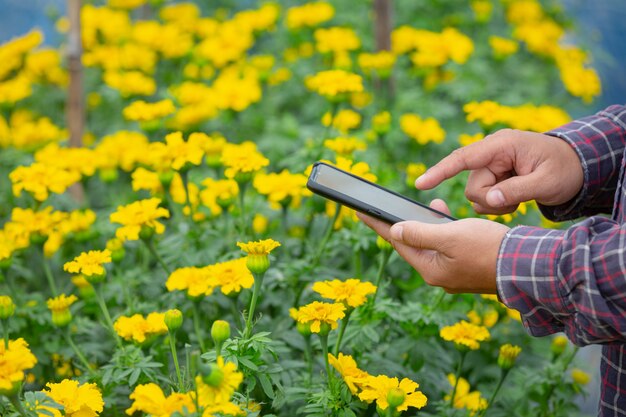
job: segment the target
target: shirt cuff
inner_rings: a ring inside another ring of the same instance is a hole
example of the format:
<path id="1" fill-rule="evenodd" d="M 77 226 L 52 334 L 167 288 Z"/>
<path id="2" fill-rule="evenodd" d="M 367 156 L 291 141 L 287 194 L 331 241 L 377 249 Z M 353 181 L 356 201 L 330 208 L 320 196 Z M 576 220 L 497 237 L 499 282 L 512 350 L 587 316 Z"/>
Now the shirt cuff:
<path id="1" fill-rule="evenodd" d="M 518 226 L 508 231 L 501 245 L 497 263 L 497 289 L 500 300 L 508 307 L 520 312 L 523 324 L 532 336 L 543 336 L 563 331 L 565 319 L 573 314 L 573 309 L 564 292 L 564 279 L 558 275 L 558 262 L 561 252 L 561 244 L 565 232 L 560 230 L 551 230 L 526 226 Z"/>

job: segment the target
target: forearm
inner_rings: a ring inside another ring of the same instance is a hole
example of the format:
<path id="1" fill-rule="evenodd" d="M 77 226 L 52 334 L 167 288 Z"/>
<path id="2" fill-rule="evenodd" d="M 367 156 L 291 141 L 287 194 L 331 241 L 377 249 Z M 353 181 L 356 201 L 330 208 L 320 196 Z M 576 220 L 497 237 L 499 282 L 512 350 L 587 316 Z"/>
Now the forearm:
<path id="1" fill-rule="evenodd" d="M 499 297 L 507 306 L 519 310 L 529 333 L 538 336 L 565 331 L 575 344 L 626 342 L 626 248 L 623 243 L 626 238 L 626 227 L 602 217 L 592 217 L 572 227 L 566 231 L 550 230 L 523 226 L 510 230 L 502 243 L 498 261 L 497 281 Z"/>
<path id="2" fill-rule="evenodd" d="M 551 206 L 539 205 L 543 215 L 552 220 L 559 221 L 603 213 L 610 213 L 613 206 L 614 196 L 621 169 L 624 150 L 626 143 L 626 106 L 615 105 L 608 108 L 595 115 L 574 121 L 566 125 L 546 133 L 560 138 L 568 142 L 578 154 L 583 168 L 584 176 L 584 183 L 582 189 L 572 200 L 557 206 Z"/>

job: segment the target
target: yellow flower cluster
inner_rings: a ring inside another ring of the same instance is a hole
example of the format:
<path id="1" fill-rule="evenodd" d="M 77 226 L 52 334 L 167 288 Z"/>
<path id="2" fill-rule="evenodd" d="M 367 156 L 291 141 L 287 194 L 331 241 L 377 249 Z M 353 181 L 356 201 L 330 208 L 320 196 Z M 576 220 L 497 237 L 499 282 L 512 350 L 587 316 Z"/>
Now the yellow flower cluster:
<path id="1" fill-rule="evenodd" d="M 311 193 L 306 187 L 307 177 L 302 174 L 296 173 L 290 173 L 287 169 L 279 173 L 270 173 L 268 174 L 260 173 L 256 175 L 253 181 L 253 185 L 259 194 L 266 195 L 271 207 L 278 210 L 282 207 L 288 207 L 296 208 L 300 207 L 302 197 L 311 195 Z"/>
<path id="2" fill-rule="evenodd" d="M 67 139 L 67 131 L 53 124 L 49 118 L 45 117 L 36 118 L 36 116 L 27 110 L 15 110 L 8 121 L 0 115 L 0 147 L 14 147 L 19 149 L 32 150 L 42 145 L 52 142 L 58 142 Z"/>
<path id="3" fill-rule="evenodd" d="M 362 76 L 342 70 L 329 70 L 322 71 L 314 75 L 306 77 L 305 84 L 308 89 L 317 93 L 325 97 L 330 100 L 341 100 L 345 98 L 345 94 L 362 92 L 364 90 L 362 82 Z"/>
<path id="4" fill-rule="evenodd" d="M 157 336 L 167 333 L 167 327 L 164 320 L 165 313 L 153 312 L 144 317 L 142 314 L 135 314 L 132 316 L 122 316 L 117 319 L 114 324 L 114 329 L 119 336 L 125 340 L 140 344 L 149 343 L 154 340 Z"/>
<path id="5" fill-rule="evenodd" d="M 58 383 L 47 383 L 44 393 L 62 407 L 59 409 L 38 404 L 36 410 L 39 416 L 46 415 L 54 417 L 97 417 L 103 410 L 105 405 L 103 399 L 102 394 L 95 383 L 85 383 L 81 385 L 77 381 L 66 379 Z"/>
<path id="6" fill-rule="evenodd" d="M 487 408 L 488 404 L 487 400 L 481 396 L 479 391 L 470 391 L 470 384 L 466 379 L 462 378 L 456 379 L 455 375 L 449 373 L 448 380 L 452 387 L 456 386 L 456 390 L 454 393 L 453 406 L 458 409 L 467 409 L 473 415 L 478 412 Z M 450 401 L 452 393 L 443 398 L 447 401 Z"/>
<path id="7" fill-rule="evenodd" d="M 327 29 L 317 29 L 314 33 L 314 37 L 316 41 L 316 48 L 319 53 L 326 53 L 341 54 L 358 49 L 362 45 L 354 30 L 350 28 L 336 27 L 332 27 Z"/>
<path id="8" fill-rule="evenodd" d="M 444 340 L 454 342 L 457 347 L 464 349 L 477 350 L 480 346 L 479 342 L 488 340 L 490 338 L 490 334 L 486 327 L 475 325 L 463 320 L 453 325 L 443 327 L 440 331 L 440 335 Z"/>
<path id="9" fill-rule="evenodd" d="M 497 36 L 489 36 L 489 44 L 492 49 L 493 55 L 498 59 L 503 59 L 517 52 L 519 48 L 519 44 L 514 40 L 509 39 Z"/>
<path id="10" fill-rule="evenodd" d="M 200 191 L 199 197 L 203 205 L 209 208 L 213 216 L 217 216 L 221 214 L 223 210 L 229 208 L 239 193 L 239 187 L 236 181 L 231 179 L 224 179 L 216 180 L 212 178 L 206 178 L 201 183 L 205 188 Z"/>
<path id="11" fill-rule="evenodd" d="M 322 124 L 325 126 L 332 126 L 333 127 L 345 135 L 349 130 L 356 128 L 360 125 L 361 121 L 361 115 L 353 110 L 349 109 L 344 109 L 337 112 L 334 116 L 329 112 L 325 113 L 322 119 Z"/>
<path id="12" fill-rule="evenodd" d="M 218 108 L 224 110 L 232 110 L 237 112 L 241 112 L 260 100 L 262 96 L 262 91 L 258 71 L 251 68 L 241 71 L 236 68 L 223 70 L 213 84 L 213 88 Z"/>
<path id="13" fill-rule="evenodd" d="M 460 64 L 464 64 L 473 53 L 474 47 L 472 40 L 467 36 L 453 28 L 446 28 L 440 33 L 421 29 L 417 29 L 407 26 L 402 26 L 392 32 L 391 38 L 392 50 L 395 54 L 403 54 L 412 52 L 411 59 L 415 66 L 419 68 L 431 68 L 440 67 L 450 61 Z"/>
<path id="14" fill-rule="evenodd" d="M 507 5 L 507 19 L 514 27 L 513 36 L 526 44 L 528 50 L 539 55 L 554 59 L 560 71 L 561 78 L 567 91 L 574 96 L 582 98 L 584 102 L 589 102 L 601 93 L 601 84 L 598 76 L 594 69 L 588 67 L 587 56 L 577 48 L 560 46 L 560 42 L 564 34 L 564 29 L 547 14 L 537 0 L 514 0 Z"/>
<path id="15" fill-rule="evenodd" d="M 137 201 L 124 206 L 119 206 L 115 212 L 111 213 L 110 218 L 111 222 L 123 225 L 116 230 L 116 237 L 122 241 L 133 240 L 138 240 L 140 236 L 140 232 L 144 227 L 151 229 L 157 234 L 162 234 L 165 229 L 164 225 L 157 220 L 164 217 L 169 218 L 169 212 L 166 208 L 158 207 L 162 200 L 155 198 L 151 198 Z"/>
<path id="16" fill-rule="evenodd" d="M 425 145 L 431 142 L 440 144 L 444 141 L 446 132 L 441 127 L 438 121 L 431 117 L 423 119 L 418 115 L 409 113 L 401 116 L 400 119 L 400 124 L 402 131 L 421 145 Z"/>
<path id="17" fill-rule="evenodd" d="M 571 120 L 568 114 L 563 110 L 557 107 L 544 105 L 538 106 L 527 104 L 515 107 L 501 105 L 492 101 L 484 101 L 482 102 L 471 102 L 466 104 L 463 108 L 467 114 L 466 119 L 469 122 L 477 121 L 486 128 L 499 124 L 521 130 L 528 130 L 538 132 L 543 132 L 565 124 Z"/>
<path id="18" fill-rule="evenodd" d="M 414 187 L 415 180 L 420 176 L 426 172 L 427 168 L 425 164 L 421 163 L 409 163 L 405 169 L 406 175 L 406 184 L 410 187 Z"/>
<path id="19" fill-rule="evenodd" d="M 356 151 L 361 151 L 366 149 L 367 145 L 362 141 L 355 137 L 338 137 L 334 139 L 328 139 L 324 141 L 323 146 L 333 151 L 337 156 L 347 158 L 351 158 L 353 153 Z"/>
<path id="20" fill-rule="evenodd" d="M 111 252 L 107 249 L 102 251 L 98 250 L 92 250 L 88 252 L 83 252 L 72 261 L 64 264 L 64 270 L 71 273 L 81 274 L 87 276 L 98 275 L 102 275 L 106 272 L 103 265 L 111 262 Z"/>
<path id="21" fill-rule="evenodd" d="M 38 201 L 44 201 L 48 199 L 50 193 L 55 193 L 60 194 L 64 193 L 69 186 L 79 181 L 81 177 L 80 173 L 70 171 L 43 163 L 34 163 L 29 166 L 20 166 L 10 173 L 9 177 L 12 183 L 13 194 L 19 198 L 23 189 L 28 192 Z"/>
<path id="22" fill-rule="evenodd" d="M 193 299 L 212 294 L 215 288 L 220 287 L 223 294 L 227 295 L 240 292 L 242 288 L 249 289 L 254 283 L 254 278 L 246 266 L 246 258 L 240 258 L 202 267 L 185 267 L 175 270 L 168 278 L 166 282 L 166 288 L 170 291 L 186 291 L 188 296 Z"/>
<path id="23" fill-rule="evenodd" d="M 323 297 L 345 305 L 347 309 L 352 309 L 363 305 L 367 300 L 367 295 L 372 294 L 376 292 L 376 286 L 367 281 L 363 282 L 355 278 L 351 278 L 343 281 L 337 279 L 330 281 L 323 281 L 314 283 L 312 290 L 318 293 Z"/>
<path id="24" fill-rule="evenodd" d="M 351 391 L 353 395 L 358 395 L 358 398 L 365 402 L 369 403 L 376 402 L 377 407 L 385 411 L 390 405 L 389 401 L 390 397 L 396 404 L 392 404 L 395 412 L 407 411 L 409 407 L 420 409 L 426 405 L 427 401 L 426 397 L 422 392 L 418 390 L 419 384 L 407 378 L 400 379 L 383 375 L 373 376 L 366 372 L 358 368 L 357 364 L 351 356 L 341 353 L 336 357 L 331 354 L 328 355 L 329 363 L 335 368 Z"/>
<path id="25" fill-rule="evenodd" d="M 118 90 L 123 97 L 140 96 L 149 96 L 154 94 L 157 88 L 155 80 L 138 71 L 131 71 L 123 72 L 109 71 L 104 74 L 103 79 L 105 83 L 112 88 Z"/>
<path id="26" fill-rule="evenodd" d="M 24 371 L 35 366 L 37 359 L 30 350 L 27 343 L 24 339 L 20 338 L 16 340 L 9 340 L 7 345 L 4 339 L 0 339 L 0 395 L 6 395 L 10 396 L 17 393 L 25 376 Z"/>
<path id="27" fill-rule="evenodd" d="M 136 101 L 123 109 L 123 115 L 127 120 L 144 122 L 156 120 L 172 114 L 176 111 L 176 109 L 172 101 L 167 99 L 152 103 L 148 103 L 144 101 Z"/>
<path id="28" fill-rule="evenodd" d="M 344 318 L 346 308 L 344 304 L 340 303 L 327 303 L 316 301 L 303 306 L 296 311 L 292 311 L 292 317 L 299 323 L 310 325 L 310 331 L 313 333 L 326 333 L 331 329 L 336 329 L 338 326 L 338 320 Z M 326 329 L 321 329 L 323 324 Z"/>
<path id="29" fill-rule="evenodd" d="M 333 17 L 335 12 L 334 8 L 331 4 L 324 1 L 318 1 L 302 4 L 304 5 L 288 8 L 286 15 L 286 24 L 289 29 L 294 30 L 306 27 L 315 27 L 329 20 Z"/>
<path id="30" fill-rule="evenodd" d="M 375 74 L 382 78 L 385 78 L 390 76 L 393 67 L 398 57 L 392 52 L 383 50 L 375 53 L 362 53 L 358 55 L 358 64 L 365 74 Z"/>
<path id="31" fill-rule="evenodd" d="M 38 29 L 23 36 L 11 40 L 5 43 L 0 46 L 0 80 L 3 80 L 13 72 L 19 68 L 25 55 L 43 42 L 43 35 Z"/>
<path id="32" fill-rule="evenodd" d="M 250 180 L 254 174 L 269 164 L 269 160 L 262 155 L 257 149 L 256 145 L 253 142 L 247 141 L 240 144 L 226 144 L 223 149 L 221 157 L 221 161 L 225 168 L 224 175 L 228 178 L 243 182 Z"/>

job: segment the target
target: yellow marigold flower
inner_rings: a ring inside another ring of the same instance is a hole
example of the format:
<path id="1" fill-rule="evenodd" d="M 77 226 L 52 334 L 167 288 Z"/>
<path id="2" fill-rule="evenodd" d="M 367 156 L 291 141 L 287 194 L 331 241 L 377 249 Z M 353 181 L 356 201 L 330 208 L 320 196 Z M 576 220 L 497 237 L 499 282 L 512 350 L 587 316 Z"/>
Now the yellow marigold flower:
<path id="1" fill-rule="evenodd" d="M 517 0 L 509 3 L 506 12 L 506 18 L 508 22 L 514 25 L 518 25 L 523 23 L 540 21 L 545 16 L 541 4 L 536 0 Z"/>
<path id="2" fill-rule="evenodd" d="M 562 335 L 558 335 L 552 340 L 551 349 L 551 350 L 555 355 L 559 355 L 563 353 L 568 345 L 569 343 L 568 338 Z"/>
<path id="3" fill-rule="evenodd" d="M 143 5 L 148 1 L 146 0 L 108 0 L 107 2 L 109 7 L 113 8 L 122 9 L 128 9 L 126 10 L 137 8 Z"/>
<path id="4" fill-rule="evenodd" d="M 415 114 L 403 114 L 400 119 L 400 123 L 402 131 L 421 145 L 425 145 L 432 141 L 438 144 L 444 142 L 446 132 L 440 126 L 438 121 L 432 117 L 424 119 Z"/>
<path id="5" fill-rule="evenodd" d="M 61 66 L 61 59 L 59 51 L 52 49 L 42 49 L 32 52 L 27 55 L 25 65 L 23 70 L 32 80 L 40 82 L 49 83 L 54 85 L 65 86 L 68 81 L 68 74 Z"/>
<path id="6" fill-rule="evenodd" d="M 0 45 L 0 80 L 4 79 L 9 74 L 20 67 L 21 63 L 21 58 L 28 52 L 41 44 L 44 38 L 42 32 L 38 30 L 33 30 L 25 35 L 12 39 L 9 41 Z"/>
<path id="7" fill-rule="evenodd" d="M 374 115 L 372 118 L 372 129 L 379 135 L 384 135 L 390 130 L 391 126 L 391 115 L 389 111 L 384 111 Z"/>
<path id="8" fill-rule="evenodd" d="M 137 121 L 143 122 L 156 120 L 172 114 L 176 111 L 176 109 L 172 101 L 167 99 L 152 103 L 148 103 L 144 101 L 135 101 L 123 109 L 123 115 L 126 120 Z"/>
<path id="9" fill-rule="evenodd" d="M 440 331 L 440 336 L 445 340 L 454 342 L 457 347 L 462 348 L 468 348 L 472 350 L 475 350 L 479 348 L 479 342 L 488 340 L 490 336 L 489 332 L 486 327 L 474 325 L 464 320 L 451 326 L 444 326 Z"/>
<path id="10" fill-rule="evenodd" d="M 200 268 L 196 267 L 185 267 L 177 269 L 171 273 L 166 282 L 166 288 L 170 291 L 178 290 L 182 291 L 186 290 L 189 297 L 194 298 L 210 295 L 218 284 L 213 273 L 211 273 L 213 267 L 209 266 L 209 267 Z"/>
<path id="11" fill-rule="evenodd" d="M 531 52 L 542 56 L 551 57 L 555 55 L 559 48 L 558 44 L 564 33 L 564 29 L 554 21 L 550 19 L 545 19 L 538 22 L 525 23 L 516 27 L 513 32 L 513 36 L 517 39 L 525 42 L 527 49 Z"/>
<path id="12" fill-rule="evenodd" d="M 133 171 L 131 175 L 131 179 L 132 189 L 135 191 L 144 190 L 148 190 L 152 194 L 158 194 L 163 192 L 163 185 L 161 181 L 158 173 L 146 169 L 142 167 L 140 167 Z"/>
<path id="13" fill-rule="evenodd" d="M 521 347 L 509 344 L 505 344 L 500 347 L 499 355 L 498 360 L 498 364 L 501 368 L 506 370 L 512 368 L 518 356 L 521 352 Z"/>
<path id="14" fill-rule="evenodd" d="M 383 50 L 376 53 L 361 53 L 358 57 L 358 63 L 365 74 L 375 73 L 382 78 L 385 78 L 390 76 L 393 67 L 398 57 L 392 52 Z"/>
<path id="15" fill-rule="evenodd" d="M 314 27 L 329 20 L 333 17 L 335 12 L 334 8 L 331 4 L 324 1 L 318 1 L 302 4 L 304 5 L 288 8 L 286 16 L 286 24 L 289 29 L 293 30 L 305 27 Z"/>
<path id="16" fill-rule="evenodd" d="M 114 328 L 118 335 L 124 339 L 139 344 L 143 344 L 150 341 L 156 336 L 167 333 L 167 327 L 164 320 L 165 313 L 153 312 L 144 317 L 140 314 L 136 314 L 130 317 L 122 316 L 117 319 L 114 324 Z"/>
<path id="17" fill-rule="evenodd" d="M 178 393 L 174 392 L 166 397 L 160 387 L 154 383 L 137 385 L 129 397 L 132 402 L 131 407 L 126 410 L 126 415 L 132 415 L 138 411 L 154 417 L 169 417 L 175 413 L 183 413 L 184 411 L 191 412 L 195 412 L 195 405 L 191 393 Z"/>
<path id="18" fill-rule="evenodd" d="M 261 100 L 262 96 L 262 88 L 257 70 L 253 70 L 239 71 L 235 69 L 222 71 L 218 77 L 214 82 L 212 87 L 214 91 L 217 106 L 219 109 L 226 110 L 230 109 L 240 113 L 251 105 Z"/>
<path id="19" fill-rule="evenodd" d="M 122 224 L 122 226 L 116 230 L 116 237 L 122 241 L 133 240 L 138 240 L 142 227 L 146 227 L 151 229 L 158 234 L 163 234 L 165 226 L 156 219 L 164 217 L 169 218 L 169 210 L 157 206 L 162 202 L 157 198 L 151 198 L 134 202 L 125 206 L 118 206 L 117 211 L 110 215 L 110 221 L 116 223 Z"/>
<path id="20" fill-rule="evenodd" d="M 264 239 L 266 240 L 252 241 L 246 243 L 236 242 L 238 247 L 249 255 L 258 255 L 256 256 L 265 255 L 269 255 L 270 251 L 282 245 L 280 243 L 272 239 Z"/>
<path id="21" fill-rule="evenodd" d="M 355 308 L 364 304 L 367 300 L 367 295 L 372 294 L 376 291 L 376 286 L 369 282 L 363 282 L 358 279 L 350 278 L 345 281 L 341 281 L 337 279 L 330 281 L 315 282 L 312 289 L 323 297 L 338 302 L 344 303 L 348 309 Z"/>
<path id="22" fill-rule="evenodd" d="M 409 163 L 405 169 L 406 175 L 406 184 L 410 187 L 414 187 L 415 180 L 420 176 L 426 172 L 427 168 L 425 164 L 421 163 Z"/>
<path id="23" fill-rule="evenodd" d="M 14 395 L 18 392 L 25 375 L 24 371 L 35 366 L 37 359 L 30 350 L 26 341 L 19 337 L 17 340 L 9 340 L 7 345 L 4 339 L 0 339 L 0 395 L 4 395 L 9 396 Z"/>
<path id="24" fill-rule="evenodd" d="M 306 188 L 307 177 L 299 173 L 291 173 L 286 169 L 279 173 L 272 173 L 268 174 L 260 173 L 256 175 L 253 181 L 254 188 L 262 195 L 266 195 L 272 208 L 279 209 L 283 206 L 285 207 L 290 206 L 294 208 L 300 207 L 302 197 L 311 195 L 310 191 Z"/>
<path id="25" fill-rule="evenodd" d="M 493 4 L 488 0 L 474 0 L 471 2 L 471 6 L 477 21 L 480 22 L 486 22 L 490 20 L 493 8 Z"/>
<path id="26" fill-rule="evenodd" d="M 50 407 L 40 406 L 38 408 L 52 414 L 53 417 L 96 417 L 104 410 L 104 403 L 101 392 L 96 384 L 92 383 L 87 383 L 80 385 L 78 381 L 66 379 L 58 383 L 46 383 L 47 390 L 42 391 L 58 404 L 62 406 L 61 410 Z"/>
<path id="27" fill-rule="evenodd" d="M 330 100 L 337 99 L 343 99 L 342 95 L 348 93 L 358 93 L 363 91 L 362 76 L 342 70 L 329 70 L 327 71 L 322 71 L 314 75 L 307 76 L 305 80 L 305 84 L 308 89 L 317 93 L 325 97 Z"/>
<path id="28" fill-rule="evenodd" d="M 328 355 L 329 363 L 341 376 L 353 395 L 356 395 L 358 391 L 362 388 L 370 376 L 368 373 L 358 368 L 355 360 L 349 355 L 344 355 L 343 353 L 339 353 L 337 357 L 329 353 Z"/>
<path id="29" fill-rule="evenodd" d="M 362 45 L 354 30 L 350 28 L 334 27 L 326 29 L 317 29 L 314 33 L 314 37 L 316 41 L 316 49 L 321 53 L 341 53 L 358 49 Z"/>
<path id="30" fill-rule="evenodd" d="M 482 316 L 478 314 L 475 310 L 471 310 L 467 315 L 471 323 L 475 325 L 482 325 L 488 328 L 492 327 L 497 323 L 499 316 L 498 312 L 493 308 L 489 308 Z"/>
<path id="31" fill-rule="evenodd" d="M 71 185 L 80 180 L 80 174 L 76 172 L 72 172 L 42 163 L 34 163 L 29 166 L 19 166 L 8 175 L 13 185 L 12 188 L 14 195 L 20 197 L 22 190 L 29 192 L 37 201 L 45 201 L 48 197 L 50 193 L 62 194 Z"/>
<path id="32" fill-rule="evenodd" d="M 249 289 L 254 285 L 254 278 L 247 266 L 247 258 L 241 258 L 219 263 L 213 265 L 208 270 L 212 280 L 216 282 L 223 294 L 227 295 L 240 292 L 242 288 Z"/>
<path id="33" fill-rule="evenodd" d="M 136 164 L 143 162 L 149 143 L 148 138 L 143 134 L 138 132 L 124 131 L 119 131 L 110 135 L 104 136 L 94 150 L 98 156 L 101 168 L 120 168 L 125 171 L 129 172 L 133 170 Z"/>
<path id="34" fill-rule="evenodd" d="M 461 146 L 467 146 L 471 144 L 479 141 L 483 139 L 485 134 L 481 133 L 477 133 L 473 135 L 465 134 L 463 134 L 459 135 L 459 142 Z"/>
<path id="35" fill-rule="evenodd" d="M 260 235 L 264 234 L 267 230 L 269 223 L 269 219 L 265 216 L 259 213 L 256 213 L 253 218 L 252 222 L 252 226 L 253 230 L 256 234 Z"/>
<path id="36" fill-rule="evenodd" d="M 292 77 L 292 72 L 289 68 L 283 67 L 284 68 L 279 68 L 269 75 L 267 79 L 268 86 L 277 86 L 291 79 Z"/>
<path id="37" fill-rule="evenodd" d="M 31 80 L 27 76 L 23 75 L 17 75 L 16 77 L 6 81 L 0 82 L 0 104 L 5 104 L 12 105 L 28 97 L 32 94 Z"/>
<path id="38" fill-rule="evenodd" d="M 73 294 L 68 297 L 64 294 L 58 296 L 47 300 L 47 305 L 52 315 L 52 323 L 56 326 L 63 327 L 70 323 L 72 319 L 72 316 L 69 308 L 78 298 Z"/>
<path id="39" fill-rule="evenodd" d="M 580 97 L 586 103 L 591 103 L 594 97 L 601 95 L 601 82 L 597 73 L 594 69 L 581 66 L 570 66 L 564 65 L 560 67 L 560 75 L 563 83 L 569 93 L 576 97 Z"/>
<path id="40" fill-rule="evenodd" d="M 103 264 L 111 262 L 111 251 L 106 249 L 102 251 L 98 250 L 92 250 L 88 252 L 83 252 L 72 261 L 64 264 L 64 270 L 71 273 L 82 274 L 86 276 L 99 275 L 104 275 L 106 271 Z"/>
<path id="41" fill-rule="evenodd" d="M 200 191 L 199 196 L 201 203 L 209 208 L 214 216 L 221 214 L 223 210 L 229 207 L 233 202 L 239 193 L 239 187 L 236 181 L 231 179 L 226 179 L 216 180 L 212 178 L 207 178 L 202 181 L 202 185 L 207 188 Z"/>
<path id="42" fill-rule="evenodd" d="M 156 91 L 157 86 L 154 79 L 145 75 L 141 72 L 137 71 L 117 72 L 109 71 L 104 74 L 103 79 L 106 84 L 112 88 L 118 90 L 123 97 L 128 97 L 137 95 L 148 96 L 153 95 Z"/>
<path id="43" fill-rule="evenodd" d="M 225 362 L 222 356 L 218 356 L 215 364 L 211 365 L 211 374 L 204 376 L 197 376 L 196 381 L 198 392 L 198 398 L 200 403 L 217 404 L 227 403 L 230 399 L 243 380 L 243 374 L 237 371 L 237 366 L 231 362 Z"/>
<path id="44" fill-rule="evenodd" d="M 578 368 L 573 368 L 571 372 L 572 380 L 577 384 L 582 385 L 586 385 L 590 382 L 591 378 L 589 374 L 582 370 Z"/>
<path id="45" fill-rule="evenodd" d="M 487 408 L 488 403 L 486 399 L 482 397 L 479 391 L 470 392 L 470 385 L 468 381 L 460 377 L 457 384 L 456 377 L 452 374 L 448 374 L 448 380 L 451 386 L 456 388 L 453 404 L 455 408 L 460 409 L 464 408 L 470 411 L 473 415 L 478 412 Z M 445 401 L 450 401 L 452 393 L 444 397 Z"/>
<path id="46" fill-rule="evenodd" d="M 502 59 L 507 57 L 517 52 L 519 48 L 519 44 L 514 40 L 509 39 L 496 36 L 489 36 L 489 43 L 492 49 L 494 56 L 498 59 Z"/>
<path id="47" fill-rule="evenodd" d="M 338 137 L 334 139 L 326 139 L 323 143 L 325 147 L 333 151 L 339 156 L 343 157 L 350 158 L 355 151 L 359 150 L 363 150 L 367 149 L 367 145 L 362 141 L 355 137 Z"/>
<path id="48" fill-rule="evenodd" d="M 315 301 L 307 305 L 300 307 L 297 312 L 297 322 L 301 323 L 310 324 L 311 332 L 316 333 L 320 333 L 322 323 L 330 327 L 330 329 L 336 329 L 338 325 L 338 320 L 339 320 L 345 317 L 345 305 L 341 303 L 327 303 Z"/>
<path id="49" fill-rule="evenodd" d="M 329 126 L 331 125 L 336 129 L 345 134 L 350 130 L 357 128 L 360 124 L 362 119 L 360 114 L 352 110 L 348 109 L 344 109 L 336 113 L 333 117 L 329 112 L 325 113 L 322 119 L 322 124 L 325 126 Z"/>
<path id="50" fill-rule="evenodd" d="M 250 180 L 256 172 L 269 165 L 269 160 L 260 153 L 253 142 L 246 141 L 239 145 L 231 144 L 226 144 L 222 152 L 221 161 L 225 168 L 224 175 L 228 178 L 244 182 Z"/>
<path id="51" fill-rule="evenodd" d="M 377 376 L 369 376 L 365 383 L 362 391 L 358 397 L 363 401 L 370 403 L 374 401 L 380 409 L 385 410 L 389 407 L 388 398 L 390 391 L 394 390 L 398 390 L 405 394 L 404 399 L 396 408 L 395 411 L 406 411 L 409 407 L 413 407 L 419 409 L 423 408 L 427 402 L 427 398 L 422 392 L 417 390 L 419 384 L 407 378 L 403 378 L 400 382 L 397 378 L 391 378 L 384 375 Z"/>

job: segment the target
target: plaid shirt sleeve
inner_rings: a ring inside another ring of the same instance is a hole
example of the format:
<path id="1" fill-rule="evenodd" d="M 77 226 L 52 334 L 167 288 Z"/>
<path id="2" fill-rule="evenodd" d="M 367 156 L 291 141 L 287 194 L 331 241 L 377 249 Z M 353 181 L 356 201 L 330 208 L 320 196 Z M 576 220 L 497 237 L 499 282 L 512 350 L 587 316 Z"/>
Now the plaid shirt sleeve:
<path id="1" fill-rule="evenodd" d="M 614 105 L 592 116 L 577 120 L 546 133 L 560 138 L 568 142 L 578 154 L 582 164 L 584 176 L 584 184 L 579 194 L 570 201 L 561 205 L 552 207 L 539 205 L 543 215 L 551 220 L 558 221 L 593 215 L 600 213 L 610 213 L 613 207 L 615 192 L 623 159 L 623 154 L 626 143 L 626 106 Z"/>
<path id="2" fill-rule="evenodd" d="M 624 151 L 626 139 L 626 106 L 613 106 L 594 116 L 573 122 L 550 133 L 569 142 L 579 154 L 583 166 L 585 182 L 581 191 L 572 201 L 557 207 L 542 207 L 542 211 L 550 218 L 560 220 L 611 211 L 612 217 L 591 216 L 566 230 L 553 230 L 524 226 L 515 227 L 508 232 L 501 245 L 497 267 L 498 294 L 503 303 L 521 313 L 524 324 L 530 334 L 541 336 L 563 331 L 577 345 L 596 343 L 604 344 L 601 368 L 602 382 L 599 416 L 626 416 L 626 187 L 624 183 Z"/>

